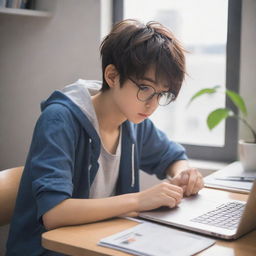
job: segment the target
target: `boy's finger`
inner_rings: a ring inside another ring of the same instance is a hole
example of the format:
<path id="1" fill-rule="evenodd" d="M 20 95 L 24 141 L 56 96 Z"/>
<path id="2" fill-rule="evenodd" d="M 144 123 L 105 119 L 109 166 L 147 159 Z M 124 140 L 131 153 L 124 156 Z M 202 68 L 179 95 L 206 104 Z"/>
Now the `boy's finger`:
<path id="1" fill-rule="evenodd" d="M 197 176 L 196 176 L 192 174 L 189 175 L 189 180 L 187 185 L 186 194 L 187 196 L 191 195 L 197 180 Z"/>
<path id="2" fill-rule="evenodd" d="M 184 185 L 188 184 L 189 180 L 189 174 L 187 173 L 182 173 L 181 176 L 181 184 Z"/>
<path id="3" fill-rule="evenodd" d="M 176 200 L 176 204 L 177 204 L 181 201 L 183 194 L 172 190 L 168 190 L 170 191 L 166 191 L 166 194 L 167 196 Z"/>
<path id="4" fill-rule="evenodd" d="M 182 185 L 184 186 L 181 186 L 183 190 L 183 194 L 185 194 L 187 189 L 187 185 Z"/>
<path id="5" fill-rule="evenodd" d="M 204 187 L 204 183 L 202 178 L 200 177 L 199 176 L 193 190 L 193 194 L 195 194 L 196 193 Z"/>
<path id="6" fill-rule="evenodd" d="M 183 191 L 181 187 L 177 185 L 171 184 L 170 183 L 168 187 L 170 191 L 175 191 L 181 194 L 183 193 Z"/>

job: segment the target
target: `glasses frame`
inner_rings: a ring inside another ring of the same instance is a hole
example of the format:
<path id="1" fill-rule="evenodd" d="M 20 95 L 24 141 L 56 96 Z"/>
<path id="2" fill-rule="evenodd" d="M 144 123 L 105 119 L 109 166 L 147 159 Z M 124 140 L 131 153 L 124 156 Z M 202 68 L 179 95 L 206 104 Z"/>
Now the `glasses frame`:
<path id="1" fill-rule="evenodd" d="M 172 101 L 174 101 L 176 97 L 175 96 L 171 91 L 166 91 L 165 93 L 169 93 L 170 95 L 170 101 L 168 103 L 164 104 L 160 104 L 161 94 L 162 94 L 165 92 L 157 92 L 155 88 L 149 85 L 145 85 L 143 86 L 149 87 L 153 89 L 154 93 L 153 93 L 146 99 L 145 100 L 141 99 L 140 100 L 139 94 L 141 90 L 141 87 L 143 87 L 131 78 L 129 77 L 128 79 L 134 84 L 138 87 L 137 98 L 139 101 L 144 102 L 151 100 L 156 94 L 157 96 L 157 101 L 159 106 L 165 106 L 169 105 Z"/>

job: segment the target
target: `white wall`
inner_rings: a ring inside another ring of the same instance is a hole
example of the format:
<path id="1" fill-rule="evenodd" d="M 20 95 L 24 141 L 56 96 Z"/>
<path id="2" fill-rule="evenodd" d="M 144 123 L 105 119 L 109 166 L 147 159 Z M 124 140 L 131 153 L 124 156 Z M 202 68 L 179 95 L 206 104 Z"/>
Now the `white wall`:
<path id="1" fill-rule="evenodd" d="M 78 78 L 95 79 L 101 79 L 100 65 L 99 46 L 101 39 L 101 0 L 42 0 L 38 1 L 38 8 L 42 10 L 49 10 L 52 14 L 52 18 L 27 17 L 6 15 L 0 14 L 0 33 L 1 37 L 0 44 L 0 112 L 1 121 L 0 130 L 0 169 L 23 165 L 29 146 L 35 122 L 40 112 L 39 103 L 49 95 L 53 90 L 62 88 L 65 85 L 72 82 Z M 107 19 L 106 13 L 103 18 Z"/>
<path id="2" fill-rule="evenodd" d="M 14 16 L 0 14 L 0 153 L 0 170 L 11 167 L 23 165 L 28 151 L 34 126 L 40 112 L 40 102 L 48 96 L 53 90 L 61 88 L 79 78 L 92 79 L 101 79 L 101 69 L 99 51 L 99 47 L 102 36 L 107 33 L 111 24 L 110 9 L 109 10 L 110 0 L 37 0 L 39 10 L 47 10 L 52 13 L 52 18 L 45 18 Z M 4 256 L 4 249 L 8 226 L 0 227 L 0 256 Z M 104 21 L 100 18 L 102 13 Z M 101 1 L 105 1 L 103 6 Z"/>
<path id="3" fill-rule="evenodd" d="M 246 104 L 248 108 L 248 120 L 256 130 L 256 43 L 256 0 L 242 0 L 242 27 L 241 60 L 240 83 L 240 89 L 241 95 L 245 98 Z M 240 128 L 239 137 L 242 139 L 252 139 L 251 133 L 249 131 L 245 126 L 240 124 Z"/>

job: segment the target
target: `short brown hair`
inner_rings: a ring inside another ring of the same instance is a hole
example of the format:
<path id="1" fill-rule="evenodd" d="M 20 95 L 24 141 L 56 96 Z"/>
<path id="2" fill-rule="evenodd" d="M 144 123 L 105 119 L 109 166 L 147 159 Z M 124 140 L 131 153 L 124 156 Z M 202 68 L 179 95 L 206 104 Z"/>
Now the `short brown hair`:
<path id="1" fill-rule="evenodd" d="M 161 24 L 154 21 L 149 22 L 145 25 L 137 20 L 131 19 L 127 19 L 115 24 L 112 30 L 105 38 L 101 44 L 101 56 L 102 60 L 103 82 L 102 91 L 107 90 L 109 87 L 104 77 L 105 68 L 110 64 L 114 65 L 119 73 L 120 79 L 120 87 L 125 82 L 128 77 L 133 76 L 139 79 L 142 78 L 146 71 L 153 66 L 156 70 L 156 80 L 163 79 L 168 83 L 169 90 L 177 97 L 185 75 L 185 61 L 184 50 L 180 43 L 174 36 L 172 32 Z"/>

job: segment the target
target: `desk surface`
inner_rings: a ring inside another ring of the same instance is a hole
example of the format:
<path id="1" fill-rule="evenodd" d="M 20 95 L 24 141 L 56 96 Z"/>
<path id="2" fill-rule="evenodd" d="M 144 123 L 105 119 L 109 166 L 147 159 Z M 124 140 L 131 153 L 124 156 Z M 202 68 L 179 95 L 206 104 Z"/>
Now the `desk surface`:
<path id="1" fill-rule="evenodd" d="M 60 228 L 47 232 L 42 235 L 42 245 L 46 248 L 55 251 L 70 255 L 79 256 L 92 256 L 107 255 L 124 256 L 129 254 L 115 250 L 103 247 L 97 245 L 100 239 L 134 226 L 139 223 L 125 219 L 115 218 L 113 219 L 90 224 Z M 197 255 L 204 256 L 222 255 L 225 256 L 241 256 L 248 255 L 246 256 L 256 255 L 256 230 L 255 230 L 234 241 L 217 240 L 216 244 Z M 246 200 L 248 195 L 228 192 L 205 188 L 201 191 L 210 196 L 223 198 L 224 197 L 237 200 Z"/>

